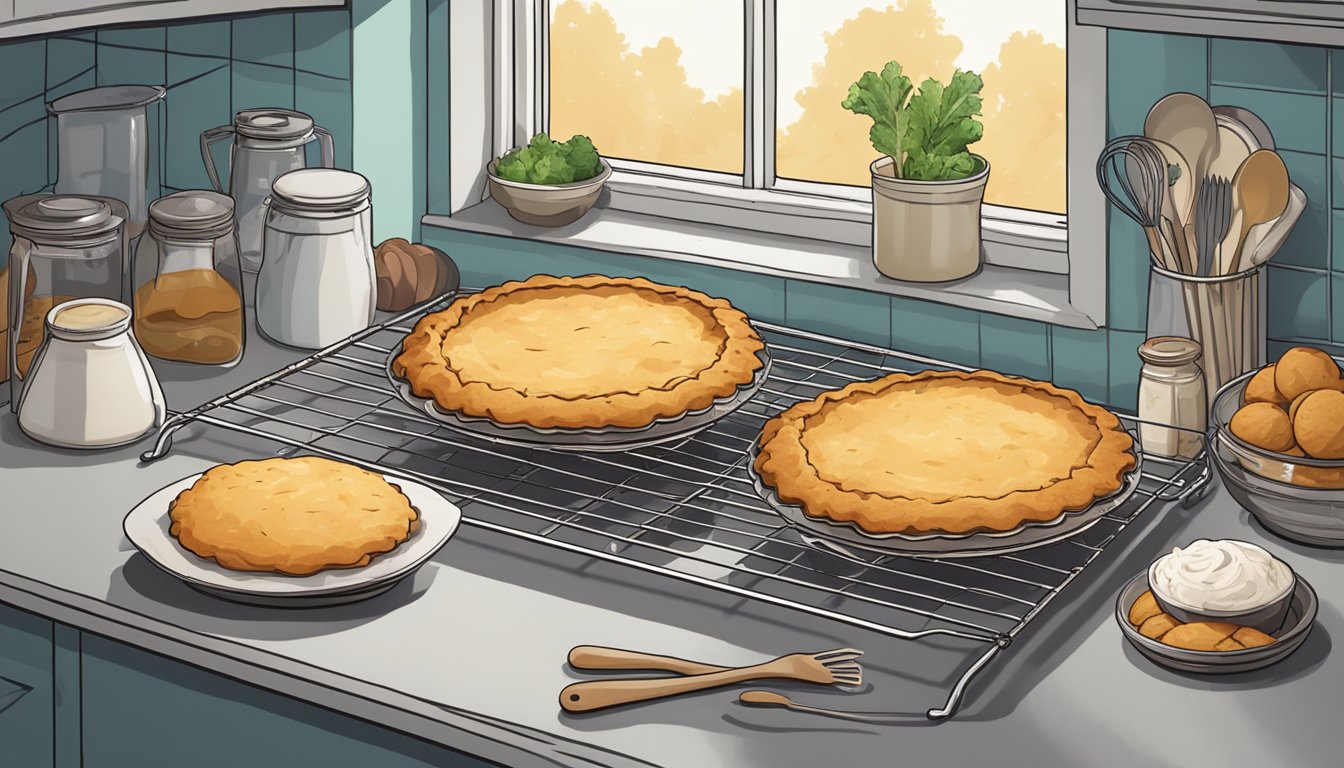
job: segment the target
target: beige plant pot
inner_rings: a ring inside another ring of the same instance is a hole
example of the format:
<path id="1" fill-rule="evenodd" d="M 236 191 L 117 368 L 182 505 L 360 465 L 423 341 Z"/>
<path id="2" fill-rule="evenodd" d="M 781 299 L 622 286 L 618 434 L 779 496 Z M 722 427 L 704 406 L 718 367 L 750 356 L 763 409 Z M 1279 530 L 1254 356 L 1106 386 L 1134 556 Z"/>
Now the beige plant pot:
<path id="1" fill-rule="evenodd" d="M 550 185 L 524 183 L 507 180 L 496 175 L 497 160 L 490 163 L 487 169 L 489 194 L 504 207 L 511 217 L 528 224 L 546 227 L 556 227 L 574 222 L 587 213 L 597 201 L 605 182 L 612 172 L 611 166 L 603 159 L 601 172 L 593 178 L 568 184 Z"/>
<path id="2" fill-rule="evenodd" d="M 873 205 L 873 254 L 875 265 L 882 274 L 898 280 L 920 282 L 942 282 L 965 278 L 979 270 L 981 262 L 981 204 L 990 169 L 987 161 L 976 155 L 984 168 L 969 178 L 945 181 L 900 180 L 893 175 L 893 158 L 885 156 L 871 164 Z"/>

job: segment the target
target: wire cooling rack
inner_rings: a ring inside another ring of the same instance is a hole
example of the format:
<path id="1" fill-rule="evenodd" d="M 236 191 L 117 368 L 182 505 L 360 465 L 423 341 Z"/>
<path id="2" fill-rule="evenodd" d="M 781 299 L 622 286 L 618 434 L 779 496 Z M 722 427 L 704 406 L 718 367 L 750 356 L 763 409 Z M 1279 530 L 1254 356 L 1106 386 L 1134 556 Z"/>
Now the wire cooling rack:
<path id="1" fill-rule="evenodd" d="M 337 458 L 435 487 L 460 506 L 468 524 L 883 633 L 934 647 L 933 663 L 947 668 L 927 676 L 947 698 L 925 714 L 935 720 L 955 713 L 972 678 L 1001 651 L 1138 516 L 1156 503 L 1192 503 L 1207 486 L 1210 474 L 1204 455 L 1188 462 L 1145 456 L 1137 492 L 1090 528 L 1065 541 L 1018 553 L 950 561 L 821 548 L 787 524 L 757 495 L 747 470 L 749 450 L 765 421 L 796 402 L 858 380 L 923 368 L 966 369 L 952 364 L 758 323 L 773 356 L 772 371 L 758 394 L 744 406 L 695 435 L 668 444 L 621 453 L 577 453 L 516 446 L 453 431 L 396 398 L 385 375 L 386 359 L 421 314 L 444 306 L 451 296 L 394 318 L 166 422 L 146 462 L 167 454 L 174 432 L 196 421 L 283 443 L 280 453 L 307 452 Z"/>

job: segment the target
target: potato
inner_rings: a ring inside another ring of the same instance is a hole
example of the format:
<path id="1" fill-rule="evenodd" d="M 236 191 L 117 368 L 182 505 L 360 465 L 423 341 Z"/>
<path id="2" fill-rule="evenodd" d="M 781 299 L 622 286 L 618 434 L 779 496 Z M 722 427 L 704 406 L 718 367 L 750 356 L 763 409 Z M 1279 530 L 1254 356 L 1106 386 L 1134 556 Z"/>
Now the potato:
<path id="1" fill-rule="evenodd" d="M 1263 402 L 1279 405 L 1285 405 L 1287 401 L 1275 386 L 1275 364 L 1270 364 L 1255 374 L 1248 382 L 1243 394 L 1244 404 Z"/>
<path id="2" fill-rule="evenodd" d="M 1299 406 L 1293 424 L 1293 433 L 1298 444 L 1309 456 L 1320 459 L 1344 459 L 1344 393 L 1333 390 L 1322 390 L 1308 394 Z"/>
<path id="3" fill-rule="evenodd" d="M 1246 442 L 1269 451 L 1282 452 L 1287 451 L 1295 446 L 1294 429 L 1286 411 L 1276 405 L 1261 402 L 1244 406 L 1235 413 L 1229 425 L 1233 434 Z"/>
<path id="4" fill-rule="evenodd" d="M 1311 390 L 1301 394 L 1291 402 L 1288 407 L 1288 412 L 1290 420 L 1294 420 L 1302 402 L 1311 394 L 1317 391 L 1323 391 L 1321 390 Z"/>
<path id="5" fill-rule="evenodd" d="M 1276 389 L 1286 402 L 1290 402 L 1306 391 L 1318 389 L 1344 389 L 1344 384 L 1339 367 L 1328 354 L 1318 349 L 1307 347 L 1297 347 L 1289 350 L 1282 355 L 1275 366 L 1274 381 Z"/>

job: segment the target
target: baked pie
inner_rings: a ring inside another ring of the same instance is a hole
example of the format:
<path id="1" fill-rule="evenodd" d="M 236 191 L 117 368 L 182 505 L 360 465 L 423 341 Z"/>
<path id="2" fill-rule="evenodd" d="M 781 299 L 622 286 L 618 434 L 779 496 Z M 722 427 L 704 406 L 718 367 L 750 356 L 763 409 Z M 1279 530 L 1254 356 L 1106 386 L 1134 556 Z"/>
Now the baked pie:
<path id="1" fill-rule="evenodd" d="M 1065 512 L 1081 510 L 1122 487 L 1126 473 L 1136 465 L 1132 441 L 1113 413 L 1084 401 L 1077 393 L 1045 383 L 986 371 L 895 374 L 878 380 L 858 382 L 795 405 L 767 423 L 760 437 L 755 469 L 782 501 L 800 505 L 809 517 L 850 522 L 869 533 L 948 534 L 1011 530 L 1026 522 L 1050 521 Z"/>
<path id="2" fill-rule="evenodd" d="M 726 301 L 683 287 L 663 285 L 639 278 L 537 276 L 459 298 L 444 310 L 424 316 L 404 340 L 401 353 L 393 360 L 392 374 L 407 381 L 416 397 L 431 398 L 443 411 L 540 428 L 642 428 L 656 421 L 703 409 L 750 383 L 763 362 L 758 355 L 765 345 L 743 314 Z"/>
<path id="3" fill-rule="evenodd" d="M 399 488 L 380 475 L 343 463 L 316 457 L 276 458 L 217 466 L 204 473 L 191 487 L 180 493 L 170 505 L 170 532 L 187 550 L 233 570 L 275 572 L 303 577 L 329 568 L 353 568 L 368 565 L 374 556 L 392 551 L 419 528 L 419 514 Z"/>

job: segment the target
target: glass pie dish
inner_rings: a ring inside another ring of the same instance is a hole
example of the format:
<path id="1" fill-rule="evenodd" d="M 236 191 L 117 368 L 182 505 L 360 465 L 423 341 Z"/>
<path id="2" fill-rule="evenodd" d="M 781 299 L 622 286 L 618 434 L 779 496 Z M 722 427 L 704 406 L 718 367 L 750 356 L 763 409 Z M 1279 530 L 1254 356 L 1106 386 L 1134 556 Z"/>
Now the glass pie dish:
<path id="1" fill-rule="evenodd" d="M 1344 490 L 1344 460 L 1330 460 L 1294 456 L 1264 449 L 1249 443 L 1233 434 L 1229 426 L 1231 419 L 1242 405 L 1244 392 L 1249 381 L 1259 371 L 1253 371 L 1230 381 L 1215 395 L 1210 415 L 1210 428 L 1216 441 L 1239 466 L 1252 474 L 1273 482 L 1305 488 Z"/>

